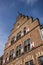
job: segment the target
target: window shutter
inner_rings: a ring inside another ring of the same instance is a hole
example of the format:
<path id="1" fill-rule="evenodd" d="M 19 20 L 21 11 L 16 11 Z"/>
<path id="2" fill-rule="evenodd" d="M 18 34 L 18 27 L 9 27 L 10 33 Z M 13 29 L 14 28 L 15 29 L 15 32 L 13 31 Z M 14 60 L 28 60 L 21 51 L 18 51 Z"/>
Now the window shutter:
<path id="1" fill-rule="evenodd" d="M 21 50 L 21 53 L 25 52 L 24 51 L 23 47 Z"/>
<path id="2" fill-rule="evenodd" d="M 8 56 L 7 61 L 9 61 L 9 57 Z"/>
<path id="3" fill-rule="evenodd" d="M 14 52 L 13 57 L 14 59 L 16 56 Z"/>
<path id="4" fill-rule="evenodd" d="M 21 37 L 22 36 L 25 34 L 21 33 Z"/>
<path id="5" fill-rule="evenodd" d="M 27 32 L 29 32 L 29 28 L 28 27 Z"/>
<path id="6" fill-rule="evenodd" d="M 33 41 L 30 45 L 30 49 L 34 48 L 34 43 Z"/>
<path id="7" fill-rule="evenodd" d="M 39 28 L 40 38 L 41 36 L 42 42 L 43 40 L 43 29 L 40 30 Z"/>
<path id="8" fill-rule="evenodd" d="M 29 32 L 29 27 L 26 31 L 26 33 Z"/>
<path id="9" fill-rule="evenodd" d="M 15 36 L 14 41 L 16 41 L 16 37 Z"/>
<path id="10" fill-rule="evenodd" d="M 9 47 L 11 44 L 12 43 L 9 43 Z"/>
<path id="11" fill-rule="evenodd" d="M 5 60 L 3 60 L 3 65 L 5 62 Z"/>
<path id="12" fill-rule="evenodd" d="M 19 28 L 21 26 L 19 25 L 16 27 Z"/>

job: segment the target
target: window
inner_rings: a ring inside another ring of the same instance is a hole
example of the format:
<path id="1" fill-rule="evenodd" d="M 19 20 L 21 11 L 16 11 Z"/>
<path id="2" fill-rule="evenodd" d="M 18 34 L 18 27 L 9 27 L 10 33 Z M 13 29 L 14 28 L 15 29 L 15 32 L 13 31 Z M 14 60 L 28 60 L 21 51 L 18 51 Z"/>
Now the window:
<path id="1" fill-rule="evenodd" d="M 19 23 L 16 25 L 19 26 Z"/>
<path id="2" fill-rule="evenodd" d="M 3 60 L 3 56 L 1 56 L 0 59 L 0 65 L 2 65 Z"/>
<path id="3" fill-rule="evenodd" d="M 18 47 L 17 45 L 16 52 L 16 56 L 20 56 L 21 54 L 21 43 Z"/>
<path id="4" fill-rule="evenodd" d="M 25 65 L 34 65 L 33 60 L 31 60 L 27 62 L 26 61 Z"/>
<path id="5" fill-rule="evenodd" d="M 38 58 L 40 65 L 43 65 L 43 56 L 41 56 Z"/>
<path id="6" fill-rule="evenodd" d="M 16 37 L 13 37 L 11 41 L 11 46 L 14 42 L 14 38 Z"/>
<path id="7" fill-rule="evenodd" d="M 26 33 L 26 27 L 24 27 L 24 36 Z"/>
<path id="8" fill-rule="evenodd" d="M 8 54 L 9 53 L 6 54 L 5 63 L 7 62 Z"/>
<path id="9" fill-rule="evenodd" d="M 28 40 L 24 41 L 24 50 L 26 53 L 29 49 L 30 51 L 30 39 L 26 39 Z"/>
<path id="10" fill-rule="evenodd" d="M 17 35 L 17 40 L 21 38 L 21 30 Z"/>
<path id="11" fill-rule="evenodd" d="M 11 45 L 16 41 L 16 37 L 14 36 L 11 41 Z"/>
<path id="12" fill-rule="evenodd" d="M 10 55 L 9 60 L 12 60 L 13 58 L 14 50 L 13 48 L 10 52 Z"/>
<path id="13" fill-rule="evenodd" d="M 17 25 L 17 28 L 21 27 L 20 26 L 19 22 Z"/>

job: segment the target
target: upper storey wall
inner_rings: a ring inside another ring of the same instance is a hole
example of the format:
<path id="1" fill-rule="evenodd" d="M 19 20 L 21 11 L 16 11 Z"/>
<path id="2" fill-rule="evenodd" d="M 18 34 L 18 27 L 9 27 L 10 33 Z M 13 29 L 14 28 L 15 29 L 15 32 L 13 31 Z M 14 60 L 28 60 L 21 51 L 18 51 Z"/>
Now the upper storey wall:
<path id="1" fill-rule="evenodd" d="M 32 18 L 23 17 L 23 15 L 20 19 L 20 20 L 18 20 L 14 26 L 14 28 L 11 32 L 11 34 L 8 39 L 8 42 L 5 46 L 5 49 L 9 47 L 10 44 L 9 43 L 11 43 L 12 38 L 15 36 L 17 37 L 17 33 L 21 31 L 22 33 L 25 26 L 27 30 L 28 28 L 30 32 L 34 27 L 35 27 L 39 25 L 38 19 L 35 19 L 34 22 Z M 19 22 L 19 27 L 17 27 L 17 26 Z M 21 19 L 23 21 L 20 21 Z M 40 26 L 39 27 L 40 29 Z"/>
<path id="2" fill-rule="evenodd" d="M 15 24 L 14 23 L 14 27 L 11 31 L 11 33 L 9 37 L 15 32 L 13 31 L 15 31 L 25 22 L 27 22 L 28 18 L 23 16 L 18 20 L 17 20 Z"/>

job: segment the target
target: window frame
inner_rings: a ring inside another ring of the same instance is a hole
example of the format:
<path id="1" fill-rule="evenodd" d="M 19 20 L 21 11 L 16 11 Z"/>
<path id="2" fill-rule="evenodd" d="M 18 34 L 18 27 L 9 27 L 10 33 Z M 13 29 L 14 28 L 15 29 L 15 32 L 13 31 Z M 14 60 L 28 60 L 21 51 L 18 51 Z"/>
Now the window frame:
<path id="1" fill-rule="evenodd" d="M 24 41 L 24 52 L 28 52 L 30 49 L 30 38 L 28 38 L 28 39 Z"/>
<path id="2" fill-rule="evenodd" d="M 11 51 L 10 49 L 9 60 L 11 60 L 13 59 L 14 50 L 13 48 Z"/>
<path id="3" fill-rule="evenodd" d="M 20 30 L 17 34 L 17 40 L 21 38 L 21 36 L 22 32 Z"/>
<path id="4" fill-rule="evenodd" d="M 5 63 L 7 63 L 8 54 L 7 52 L 5 59 Z"/>
<path id="5" fill-rule="evenodd" d="M 21 55 L 21 44 L 17 46 L 16 51 L 16 55 L 17 57 Z"/>
<path id="6" fill-rule="evenodd" d="M 31 65 L 31 61 L 32 61 L 32 65 L 34 65 L 33 60 L 31 60 L 26 62 L 25 61 L 25 65 Z"/>
<path id="7" fill-rule="evenodd" d="M 11 41 L 11 46 L 14 42 L 14 40 L 15 36 L 14 36 Z"/>
<path id="8" fill-rule="evenodd" d="M 26 33 L 26 28 L 25 26 L 23 30 L 25 36 Z"/>
<path id="9" fill-rule="evenodd" d="M 41 59 L 39 59 L 43 57 L 43 55 L 41 56 L 39 56 L 38 59 L 39 64 L 41 65 Z"/>

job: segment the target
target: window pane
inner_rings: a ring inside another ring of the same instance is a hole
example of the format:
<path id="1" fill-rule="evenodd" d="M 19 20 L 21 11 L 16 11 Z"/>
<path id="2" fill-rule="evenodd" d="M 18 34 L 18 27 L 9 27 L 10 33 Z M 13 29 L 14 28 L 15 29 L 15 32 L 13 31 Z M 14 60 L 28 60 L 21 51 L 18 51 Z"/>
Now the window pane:
<path id="1" fill-rule="evenodd" d="M 24 27 L 24 36 L 26 33 L 26 27 Z"/>
<path id="2" fill-rule="evenodd" d="M 18 51 L 16 51 L 16 56 L 18 56 Z"/>
<path id="3" fill-rule="evenodd" d="M 33 60 L 31 60 L 27 62 L 26 61 L 25 65 L 34 65 Z"/>
<path id="4" fill-rule="evenodd" d="M 40 65 L 43 65 L 43 56 L 42 56 L 38 58 L 39 60 Z"/>
<path id="5" fill-rule="evenodd" d="M 21 38 L 21 30 L 17 35 L 17 40 Z"/>
<path id="6" fill-rule="evenodd" d="M 16 52 L 16 56 L 19 56 L 21 53 L 21 43 L 18 47 L 17 45 Z"/>
<path id="7" fill-rule="evenodd" d="M 11 44 L 15 43 L 14 42 L 15 36 L 14 36 L 11 41 Z"/>
<path id="8" fill-rule="evenodd" d="M 21 44 L 18 46 L 17 46 L 16 50 L 22 49 L 21 48 Z"/>
<path id="9" fill-rule="evenodd" d="M 11 55 L 14 53 L 14 49 L 13 48 L 10 52 L 10 56 Z"/>
<path id="10" fill-rule="evenodd" d="M 30 65 L 34 65 L 32 59 L 30 62 Z"/>
<path id="11" fill-rule="evenodd" d="M 27 50 L 27 46 L 25 46 L 24 49 L 25 53 Z"/>
<path id="12" fill-rule="evenodd" d="M 30 50 L 30 39 L 26 39 L 28 40 L 24 41 L 24 50 L 25 52 L 29 50 Z"/>
<path id="13" fill-rule="evenodd" d="M 19 56 L 21 53 L 21 49 L 19 49 Z"/>
<path id="14" fill-rule="evenodd" d="M 24 45 L 26 45 L 30 44 L 30 39 L 26 39 L 28 40 L 24 41 Z"/>
<path id="15" fill-rule="evenodd" d="M 12 38 L 11 42 L 11 46 L 14 42 L 14 41 Z"/>

